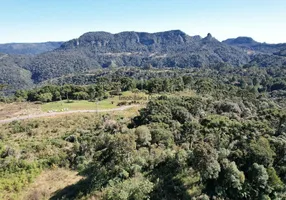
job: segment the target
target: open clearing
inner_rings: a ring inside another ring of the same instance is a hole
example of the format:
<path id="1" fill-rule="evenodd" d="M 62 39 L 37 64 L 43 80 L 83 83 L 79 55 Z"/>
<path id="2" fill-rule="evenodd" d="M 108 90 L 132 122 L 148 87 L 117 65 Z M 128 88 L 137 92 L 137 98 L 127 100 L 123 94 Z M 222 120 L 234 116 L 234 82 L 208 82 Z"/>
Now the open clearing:
<path id="1" fill-rule="evenodd" d="M 130 105 L 128 106 L 123 106 L 111 109 L 107 109 L 89 110 L 80 110 L 66 111 L 60 112 L 44 113 L 36 115 L 28 115 L 17 117 L 16 117 L 5 119 L 0 120 L 0 124 L 9 123 L 15 121 L 30 119 L 38 118 L 43 117 L 51 117 L 59 115 L 66 115 L 78 113 L 98 113 L 113 112 L 126 110 L 134 107 L 138 107 L 140 105 Z"/>
<path id="2" fill-rule="evenodd" d="M 119 102 L 125 102 L 123 101 L 129 102 L 134 100 L 141 103 L 146 101 L 148 100 L 148 96 L 144 93 L 123 92 L 121 96 L 114 96 L 104 100 L 96 102 L 93 102 L 85 100 L 74 100 L 70 102 L 66 101 L 66 100 L 54 102 L 46 103 L 41 105 L 41 110 L 44 112 L 52 111 L 56 112 L 60 112 L 66 109 L 69 110 L 88 110 L 105 109 L 109 109 L 116 108 Z"/>
<path id="3" fill-rule="evenodd" d="M 68 186 L 76 183 L 84 177 L 78 175 L 77 172 L 65 169 L 59 168 L 55 168 L 57 169 L 43 171 L 35 181 L 23 191 L 24 192 L 18 196 L 22 196 L 22 200 L 33 200 L 44 199 L 48 199 L 54 195 L 56 191 L 60 190 Z"/>
<path id="4" fill-rule="evenodd" d="M 52 102 L 41 105 L 41 108 L 43 112 L 53 111 L 54 112 L 60 112 L 64 110 L 64 109 L 71 110 L 89 110 L 104 109 L 108 109 L 115 108 L 116 106 L 116 104 L 112 104 L 110 100 L 106 100 L 100 101 L 98 103 L 85 100 L 81 100 L 77 101 L 78 100 L 69 102 L 65 101 L 62 101 Z"/>
<path id="5" fill-rule="evenodd" d="M 130 103 L 135 101 L 138 104 L 145 105 L 151 98 L 160 95 L 158 94 L 150 96 L 142 92 L 135 93 L 129 91 L 127 92 L 123 92 L 121 96 L 114 96 L 97 102 L 93 102 L 85 100 L 74 100 L 69 102 L 65 100 L 61 101 L 45 103 L 41 104 L 37 104 L 29 102 L 17 102 L 8 104 L 0 103 L 0 123 L 3 122 L 20 119 L 27 119 L 41 117 L 46 117 L 55 116 L 59 114 L 68 114 L 77 113 L 71 111 L 86 112 L 96 112 L 97 109 L 100 112 L 106 112 L 119 111 L 126 110 L 120 108 L 117 104 L 124 102 L 128 105 Z M 168 93 L 165 95 L 172 96 L 192 96 L 194 95 L 192 91 L 184 91 L 180 92 L 172 93 Z"/>
<path id="6" fill-rule="evenodd" d="M 121 96 L 114 96 L 104 100 L 96 102 L 92 102 L 85 100 L 78 100 L 80 101 L 75 100 L 68 103 L 66 100 L 54 102 L 45 103 L 41 104 L 37 104 L 29 102 L 18 102 L 5 104 L 0 102 L 0 120 L 15 118 L 14 119 L 25 117 L 25 116 L 44 115 L 48 112 L 59 112 L 63 113 L 63 111 L 68 111 L 91 110 L 99 110 L 114 109 L 119 108 L 117 103 L 123 102 L 127 102 L 135 101 L 141 104 L 145 104 L 148 100 L 148 95 L 141 92 L 137 93 L 129 92 L 123 92 Z"/>

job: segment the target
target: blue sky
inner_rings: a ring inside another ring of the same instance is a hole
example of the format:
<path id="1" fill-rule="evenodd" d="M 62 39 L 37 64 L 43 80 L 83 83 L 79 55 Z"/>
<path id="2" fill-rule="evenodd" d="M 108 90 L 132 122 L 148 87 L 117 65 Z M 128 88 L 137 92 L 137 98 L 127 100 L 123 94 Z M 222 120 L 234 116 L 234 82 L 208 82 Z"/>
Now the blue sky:
<path id="1" fill-rule="evenodd" d="M 209 32 L 215 37 L 220 40 L 241 36 L 249 36 L 258 41 L 272 43 L 286 42 L 286 0 L 0 0 L 0 43 L 18 42 L 64 41 L 81 36 L 84 32 L 95 31 L 105 31 L 116 33 L 123 31 L 137 31 L 154 32 L 179 29 L 190 35 L 197 35 L 206 36 Z"/>

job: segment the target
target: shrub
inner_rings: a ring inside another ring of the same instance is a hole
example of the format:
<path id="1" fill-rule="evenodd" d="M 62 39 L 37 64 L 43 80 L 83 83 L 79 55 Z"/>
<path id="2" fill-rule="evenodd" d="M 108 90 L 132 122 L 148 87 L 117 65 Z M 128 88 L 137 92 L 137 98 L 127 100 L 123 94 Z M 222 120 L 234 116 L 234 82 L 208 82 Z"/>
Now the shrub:
<path id="1" fill-rule="evenodd" d="M 140 126 L 136 128 L 135 133 L 135 134 L 137 137 L 136 141 L 139 146 L 146 146 L 150 145 L 150 143 L 152 139 L 150 131 L 148 127 L 146 126 Z"/>

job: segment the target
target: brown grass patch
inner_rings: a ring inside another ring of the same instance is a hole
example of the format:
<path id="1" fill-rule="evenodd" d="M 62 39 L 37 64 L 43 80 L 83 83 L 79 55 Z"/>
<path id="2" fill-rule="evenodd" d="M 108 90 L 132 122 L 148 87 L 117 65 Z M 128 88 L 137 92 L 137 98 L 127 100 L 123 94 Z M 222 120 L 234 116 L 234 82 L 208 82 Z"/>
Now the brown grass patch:
<path id="1" fill-rule="evenodd" d="M 39 105 L 33 103 L 23 102 L 13 102 L 15 103 L 10 103 L 4 104 L 6 103 L 0 103 L 0 119 L 4 119 L 21 116 L 26 115 L 38 114 L 42 113 L 42 112 Z"/>
<path id="2" fill-rule="evenodd" d="M 68 186 L 76 183 L 82 179 L 84 177 L 78 176 L 77 172 L 65 169 L 60 168 L 56 168 L 56 169 L 44 171 L 26 190 L 26 191 L 19 195 L 21 200 L 41 200 L 48 199 L 54 195 L 56 191 L 60 190 Z"/>

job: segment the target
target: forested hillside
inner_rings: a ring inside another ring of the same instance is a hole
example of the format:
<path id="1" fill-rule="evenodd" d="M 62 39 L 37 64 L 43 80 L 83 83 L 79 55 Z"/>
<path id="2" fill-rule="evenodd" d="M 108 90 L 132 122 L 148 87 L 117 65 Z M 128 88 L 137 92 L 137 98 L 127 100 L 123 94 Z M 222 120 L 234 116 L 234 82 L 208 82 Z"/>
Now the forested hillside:
<path id="1" fill-rule="evenodd" d="M 147 33 L 128 32 L 124 32 L 117 34 L 113 34 L 102 32 L 86 33 L 79 38 L 65 43 L 58 49 L 54 52 L 50 52 L 37 56 L 30 64 L 29 69 L 33 74 L 34 81 L 38 82 L 67 74 L 86 71 L 102 67 L 104 68 L 114 66 L 137 66 L 142 67 L 150 65 L 157 68 L 168 67 L 178 67 L 182 68 L 189 67 L 204 67 L 225 62 L 237 66 L 247 63 L 249 61 L 247 55 L 240 50 L 221 43 L 214 38 L 210 34 L 205 38 L 195 37 L 191 37 L 180 31 L 169 31 L 165 32 L 151 34 Z"/>
<path id="2" fill-rule="evenodd" d="M 0 44 L 0 53 L 12 54 L 17 55 L 33 55 L 42 53 L 54 50 L 54 49 L 59 48 L 62 43 L 63 42 L 45 42 L 43 43 L 14 43 Z"/>
<path id="3" fill-rule="evenodd" d="M 22 56 L 15 56 L 11 55 L 3 54 L 0 53 L 0 84 L 8 85 L 7 86 L 5 90 L 8 91 L 15 91 L 21 89 L 27 89 L 32 87 L 33 86 L 33 82 L 31 78 L 32 74 L 29 70 L 24 69 L 24 67 L 30 61 L 30 57 Z"/>
<path id="4" fill-rule="evenodd" d="M 84 73 L 91 74 L 100 69 L 105 68 L 110 69 L 119 67 L 134 66 L 146 69 L 151 67 L 156 68 L 215 68 L 224 65 L 228 65 L 237 67 L 242 66 L 274 67 L 286 66 L 285 49 L 285 44 L 270 45 L 257 42 L 250 38 L 243 37 L 220 42 L 210 34 L 203 38 L 199 36 L 190 36 L 179 30 L 155 33 L 133 32 L 125 32 L 114 34 L 103 32 L 93 32 L 85 33 L 77 39 L 74 39 L 64 43 L 45 43 L 43 48 L 50 45 L 54 47 L 61 44 L 57 49 L 36 55 L 1 55 L 0 68 L 2 72 L 0 76 L 0 83 L 12 85 L 10 88 L 23 88 L 31 86 L 31 83 L 37 84 L 52 79 L 62 77 L 73 76 Z M 16 79 L 16 73 L 26 74 L 21 76 L 20 81 L 11 81 Z M 15 72 L 15 68 L 20 72 Z M 7 74 L 9 78 L 4 78 Z M 15 91 L 15 89 L 10 89 L 10 91 Z"/>
<path id="5" fill-rule="evenodd" d="M 32 81 L 38 83 L 49 79 L 66 75 L 84 72 L 100 68 L 112 67 L 133 66 L 146 67 L 151 66 L 159 68 L 166 67 L 178 67 L 182 68 L 191 67 L 204 67 L 226 62 L 232 65 L 238 66 L 247 63 L 249 60 L 248 56 L 240 50 L 221 43 L 210 35 L 204 38 L 197 36 L 192 37 L 187 35 L 181 31 L 169 31 L 165 32 L 151 34 L 149 33 L 125 32 L 117 34 L 112 34 L 104 32 L 95 32 L 87 33 L 78 38 L 62 44 L 62 46 L 55 51 L 44 53 L 28 59 L 30 61 L 20 66 L 32 73 Z M 1 67 L 9 64 L 2 60 Z"/>
<path id="6" fill-rule="evenodd" d="M 273 199 L 282 200 L 286 198 L 286 159 L 286 123 L 285 100 L 286 90 L 285 67 L 241 67 L 221 66 L 217 68 L 173 69 L 160 70 L 156 69 L 143 70 L 139 68 L 121 69 L 100 73 L 95 77 L 88 79 L 77 78 L 79 85 L 62 84 L 59 79 L 56 85 L 48 85 L 30 90 L 18 91 L 10 101 L 26 101 L 47 102 L 65 99 L 72 104 L 72 100 L 85 99 L 91 101 L 107 99 L 113 96 L 120 96 L 123 91 L 134 91 L 130 100 L 123 100 L 119 105 L 136 104 L 136 95 L 139 91 L 150 95 L 147 105 L 136 114 L 130 117 L 125 114 L 98 114 L 17 122 L 1 125 L 0 157 L 0 194 L 2 198 L 15 197 L 29 185 L 44 170 L 62 168 L 78 171 L 84 178 L 75 184 L 53 193 L 50 199 L 119 199 L 123 200 L 134 199 L 191 199 L 198 200 L 219 199 L 224 200 Z M 39 193 L 32 193 L 29 199 L 44 197 Z"/>

